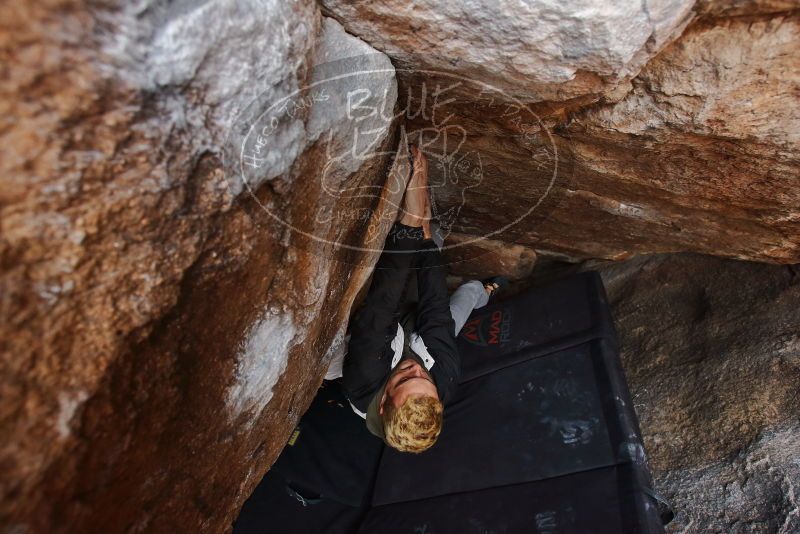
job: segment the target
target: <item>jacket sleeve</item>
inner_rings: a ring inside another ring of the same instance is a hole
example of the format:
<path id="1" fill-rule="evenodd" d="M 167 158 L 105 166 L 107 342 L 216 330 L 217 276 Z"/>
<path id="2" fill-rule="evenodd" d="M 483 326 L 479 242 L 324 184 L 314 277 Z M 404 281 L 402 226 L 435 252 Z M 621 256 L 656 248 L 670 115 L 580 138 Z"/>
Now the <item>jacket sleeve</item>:
<path id="1" fill-rule="evenodd" d="M 350 401 L 361 411 L 365 411 L 370 400 L 390 371 L 392 353 L 390 349 L 391 341 L 396 334 L 401 305 L 406 286 L 415 264 L 415 254 L 423 240 L 421 229 L 408 227 L 396 222 L 386 239 L 384 250 L 376 265 L 368 294 L 361 308 L 355 315 L 350 325 L 351 337 L 343 367 L 343 387 Z"/>
<path id="2" fill-rule="evenodd" d="M 443 403 L 449 399 L 457 386 L 461 370 L 461 362 L 454 333 L 455 325 L 450 311 L 444 263 L 441 253 L 432 241 L 426 241 L 425 247 L 418 254 L 418 266 L 417 277 L 419 301 L 417 308 L 416 329 L 435 362 L 431 371 L 439 391 L 440 398 Z"/>

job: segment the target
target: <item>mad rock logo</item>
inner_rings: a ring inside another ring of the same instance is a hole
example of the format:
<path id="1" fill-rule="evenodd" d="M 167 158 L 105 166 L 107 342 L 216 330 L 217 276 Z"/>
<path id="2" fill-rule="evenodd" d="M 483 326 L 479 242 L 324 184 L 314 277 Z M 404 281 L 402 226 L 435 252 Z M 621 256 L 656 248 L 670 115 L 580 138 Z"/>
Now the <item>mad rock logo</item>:
<path id="1" fill-rule="evenodd" d="M 504 309 L 499 309 L 489 314 L 472 319 L 465 324 L 460 335 L 464 339 L 470 343 L 479 346 L 492 346 L 506 344 L 511 338 L 511 315 L 509 311 Z"/>

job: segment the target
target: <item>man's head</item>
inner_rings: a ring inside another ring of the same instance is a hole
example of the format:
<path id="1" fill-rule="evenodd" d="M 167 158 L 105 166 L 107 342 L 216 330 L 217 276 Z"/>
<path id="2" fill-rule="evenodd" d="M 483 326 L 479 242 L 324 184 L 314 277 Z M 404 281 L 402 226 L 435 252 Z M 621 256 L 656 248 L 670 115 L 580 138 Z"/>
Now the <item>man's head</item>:
<path id="1" fill-rule="evenodd" d="M 389 378 L 385 386 L 383 395 L 380 401 L 379 412 L 382 419 L 386 443 L 394 448 L 403 452 L 423 452 L 435 443 L 441 430 L 443 407 L 439 399 L 437 389 L 428 372 L 417 360 L 407 359 L 399 363 Z"/>

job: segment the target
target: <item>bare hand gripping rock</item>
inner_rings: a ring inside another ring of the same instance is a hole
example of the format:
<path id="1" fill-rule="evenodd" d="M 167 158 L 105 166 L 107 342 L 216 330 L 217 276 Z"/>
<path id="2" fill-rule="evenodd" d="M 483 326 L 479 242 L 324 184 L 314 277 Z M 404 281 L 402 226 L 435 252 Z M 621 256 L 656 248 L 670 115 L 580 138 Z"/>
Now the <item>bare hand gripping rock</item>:
<path id="1" fill-rule="evenodd" d="M 459 379 L 461 363 L 456 344 L 456 335 L 473 309 L 485 305 L 496 286 L 485 286 L 479 281 L 467 282 L 449 298 L 446 287 L 444 263 L 439 249 L 431 238 L 431 206 L 427 187 L 428 171 L 426 157 L 415 147 L 411 147 L 414 158 L 413 174 L 406 191 L 401 213 L 386 239 L 384 250 L 377 264 L 366 300 L 351 323 L 351 338 L 343 366 L 343 387 L 354 409 L 365 417 L 369 430 L 399 451 L 420 453 L 433 445 L 441 432 L 444 404 L 451 398 Z"/>

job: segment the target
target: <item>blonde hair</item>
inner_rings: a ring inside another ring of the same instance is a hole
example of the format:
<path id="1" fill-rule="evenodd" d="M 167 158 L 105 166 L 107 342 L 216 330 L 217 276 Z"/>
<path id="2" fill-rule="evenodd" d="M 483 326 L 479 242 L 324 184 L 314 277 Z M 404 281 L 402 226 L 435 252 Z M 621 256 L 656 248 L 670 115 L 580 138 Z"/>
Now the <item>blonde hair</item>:
<path id="1" fill-rule="evenodd" d="M 405 402 L 398 408 L 394 408 L 391 403 L 387 403 L 383 417 L 385 440 L 388 445 L 402 452 L 420 453 L 431 447 L 436 441 L 441 431 L 443 407 L 438 398 L 424 395 L 415 395 L 407 398 Z"/>

